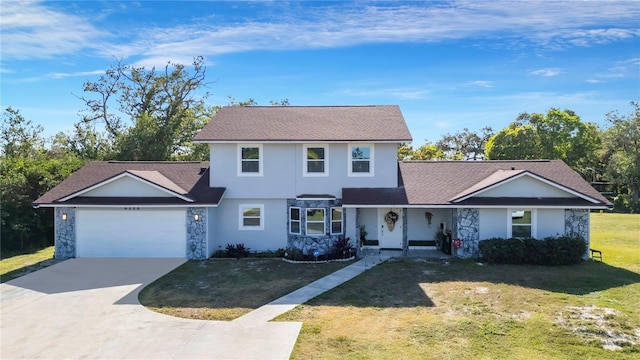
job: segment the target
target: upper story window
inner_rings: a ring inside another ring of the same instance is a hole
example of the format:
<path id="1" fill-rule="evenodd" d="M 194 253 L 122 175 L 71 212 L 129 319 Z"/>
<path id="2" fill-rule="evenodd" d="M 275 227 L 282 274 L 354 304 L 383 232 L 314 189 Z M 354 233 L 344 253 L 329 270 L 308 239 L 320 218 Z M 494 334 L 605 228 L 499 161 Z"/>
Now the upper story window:
<path id="1" fill-rule="evenodd" d="M 263 164 L 263 149 L 261 144 L 238 144 L 238 157 L 239 161 L 238 168 L 238 176 L 262 176 Z"/>
<path id="2" fill-rule="evenodd" d="M 316 144 L 312 145 L 304 145 L 303 147 L 304 155 L 303 159 L 304 161 L 303 166 L 304 172 L 304 176 L 328 176 L 328 145 L 319 145 Z"/>
<path id="3" fill-rule="evenodd" d="M 371 144 L 360 144 L 356 145 L 349 145 L 348 148 L 349 152 L 348 171 L 348 176 L 373 176 L 374 174 L 373 158 L 374 154 L 374 146 Z"/>
<path id="4" fill-rule="evenodd" d="M 536 236 L 534 223 L 535 221 L 535 212 L 530 210 L 509 210 L 509 228 L 510 232 L 509 237 L 518 238 L 533 238 Z"/>
<path id="5" fill-rule="evenodd" d="M 239 230 L 264 230 L 264 205 L 260 204 L 239 204 Z"/>

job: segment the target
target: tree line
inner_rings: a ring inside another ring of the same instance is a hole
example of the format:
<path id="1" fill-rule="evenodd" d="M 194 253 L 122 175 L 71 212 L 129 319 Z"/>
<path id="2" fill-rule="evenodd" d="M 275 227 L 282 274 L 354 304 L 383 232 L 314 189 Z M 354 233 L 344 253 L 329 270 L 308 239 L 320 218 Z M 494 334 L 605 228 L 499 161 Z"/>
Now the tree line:
<path id="1" fill-rule="evenodd" d="M 83 95 L 77 96 L 84 104 L 79 120 L 69 132 L 61 132 L 46 140 L 42 135 L 44 129 L 11 107 L 3 109 L 0 130 L 0 231 L 2 252 L 39 248 L 53 243 L 53 218 L 51 209 L 32 209 L 33 201 L 89 161 L 118 160 L 154 161 L 188 160 L 200 161 L 208 159 L 208 146 L 192 142 L 194 135 L 211 120 L 220 106 L 206 106 L 209 94 L 203 57 L 196 57 L 190 67 L 171 63 L 160 69 L 131 66 L 117 61 L 98 80 L 85 82 L 82 86 Z M 488 127 L 475 131 L 467 130 L 442 136 L 436 143 L 427 142 L 416 149 L 404 143 L 397 152 L 400 160 L 477 160 L 500 159 L 562 159 L 590 181 L 606 182 L 617 195 L 614 201 L 619 210 L 640 212 L 638 201 L 640 172 L 640 105 L 632 101 L 634 111 L 626 116 L 613 111 L 606 116 L 610 127 L 602 130 L 592 123 L 584 122 L 571 110 L 550 109 L 546 114 L 521 114 L 507 127 L 497 132 Z M 253 99 L 238 101 L 229 96 L 227 105 L 236 106 L 258 105 Z M 289 100 L 270 101 L 271 106 L 288 106 Z"/>

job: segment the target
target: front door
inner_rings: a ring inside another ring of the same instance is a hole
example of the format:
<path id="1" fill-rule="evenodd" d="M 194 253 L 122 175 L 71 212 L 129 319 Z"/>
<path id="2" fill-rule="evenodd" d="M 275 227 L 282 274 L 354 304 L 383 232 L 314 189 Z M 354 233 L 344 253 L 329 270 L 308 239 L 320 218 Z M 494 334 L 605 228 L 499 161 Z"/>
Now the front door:
<path id="1" fill-rule="evenodd" d="M 402 249 L 403 235 L 403 231 L 402 208 L 380 208 L 378 211 L 378 231 L 379 247 L 387 249 Z"/>

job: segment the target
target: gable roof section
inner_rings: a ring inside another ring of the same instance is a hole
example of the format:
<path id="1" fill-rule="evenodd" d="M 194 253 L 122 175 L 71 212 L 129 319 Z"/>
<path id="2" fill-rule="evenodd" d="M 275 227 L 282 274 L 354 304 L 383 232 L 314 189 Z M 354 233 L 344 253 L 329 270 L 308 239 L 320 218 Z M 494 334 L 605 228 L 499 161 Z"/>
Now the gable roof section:
<path id="1" fill-rule="evenodd" d="M 399 162 L 399 190 L 404 192 L 405 202 L 390 204 L 380 189 L 343 189 L 343 202 L 347 205 L 394 205 L 448 207 L 483 206 L 558 206 L 602 208 L 610 207 L 611 203 L 599 193 L 578 174 L 561 160 L 540 160 L 534 161 L 413 161 Z M 479 197 L 475 196 L 489 189 L 522 176 L 530 176 L 571 194 L 576 197 L 558 198 L 506 197 Z M 403 196 L 394 195 L 396 199 Z"/>
<path id="2" fill-rule="evenodd" d="M 210 188 L 209 183 L 209 162 L 130 162 L 110 161 L 108 162 L 90 162 L 34 202 L 34 206 L 115 205 L 127 204 L 136 205 L 217 205 L 224 194 L 225 188 Z M 134 178 L 174 195 L 173 197 L 91 197 L 81 196 L 85 193 L 125 176 Z"/>
<path id="3" fill-rule="evenodd" d="M 193 139 L 197 142 L 318 142 L 325 141 L 348 142 L 410 142 L 412 139 L 399 107 L 395 105 L 379 105 L 377 106 L 257 106 L 241 107 L 237 106 L 223 107 L 201 131 Z"/>

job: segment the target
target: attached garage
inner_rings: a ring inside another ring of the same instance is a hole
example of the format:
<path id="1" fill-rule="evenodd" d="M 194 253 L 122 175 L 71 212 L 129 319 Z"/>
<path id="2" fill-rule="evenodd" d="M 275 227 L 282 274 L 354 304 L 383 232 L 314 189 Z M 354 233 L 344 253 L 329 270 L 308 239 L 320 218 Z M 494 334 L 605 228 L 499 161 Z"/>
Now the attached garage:
<path id="1" fill-rule="evenodd" d="M 76 213 L 76 223 L 77 257 L 134 257 L 157 258 L 186 258 L 186 210 L 182 208 L 175 209 L 169 208 L 141 208 L 133 207 L 124 209 L 120 208 L 95 209 L 77 208 Z"/>

